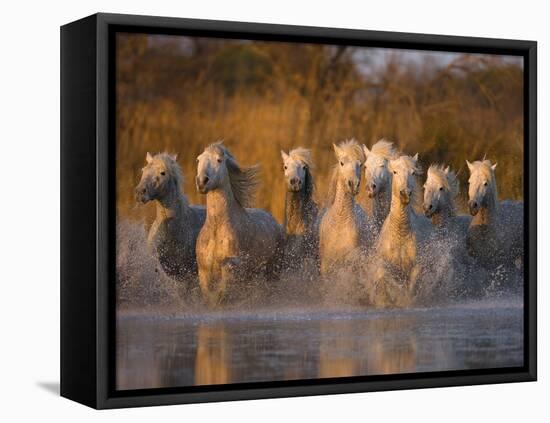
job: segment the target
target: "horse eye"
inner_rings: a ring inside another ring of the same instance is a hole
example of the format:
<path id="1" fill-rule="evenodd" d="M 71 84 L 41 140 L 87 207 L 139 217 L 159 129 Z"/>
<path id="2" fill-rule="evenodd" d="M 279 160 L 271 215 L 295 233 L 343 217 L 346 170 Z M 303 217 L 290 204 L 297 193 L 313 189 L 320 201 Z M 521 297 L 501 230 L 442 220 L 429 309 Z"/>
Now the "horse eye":
<path id="1" fill-rule="evenodd" d="M 285 170 L 287 170 L 287 166 L 285 164 L 284 169 Z"/>
<path id="2" fill-rule="evenodd" d="M 440 191 L 444 191 L 442 190 L 445 188 L 441 187 L 439 189 Z"/>
<path id="3" fill-rule="evenodd" d="M 345 164 L 341 161 L 340 160 L 340 165 L 342 166 Z"/>
<path id="4" fill-rule="evenodd" d="M 396 176 L 397 172 L 398 171 L 393 171 L 393 175 L 394 173 Z"/>
<path id="5" fill-rule="evenodd" d="M 161 171 L 160 173 L 163 177 L 165 175 L 165 171 Z"/>
<path id="6" fill-rule="evenodd" d="M 304 165 L 302 168 L 304 171 L 307 169 L 307 166 Z"/>
<path id="7" fill-rule="evenodd" d="M 484 186 L 487 186 L 488 184 L 486 180 L 484 183 Z"/>
<path id="8" fill-rule="evenodd" d="M 218 163 L 222 163 L 222 159 L 220 158 L 218 158 L 217 161 Z"/>

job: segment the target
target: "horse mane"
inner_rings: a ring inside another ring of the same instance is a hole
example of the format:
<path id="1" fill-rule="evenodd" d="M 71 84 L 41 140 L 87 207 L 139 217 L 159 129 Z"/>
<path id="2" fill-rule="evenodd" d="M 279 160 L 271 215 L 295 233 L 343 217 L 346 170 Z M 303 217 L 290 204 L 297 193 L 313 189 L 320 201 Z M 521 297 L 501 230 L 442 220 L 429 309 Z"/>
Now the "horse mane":
<path id="1" fill-rule="evenodd" d="M 233 195 L 238 204 L 243 207 L 250 207 L 254 204 L 255 196 L 259 183 L 259 165 L 255 165 L 247 167 L 240 166 L 232 154 L 223 143 L 223 141 L 219 141 L 208 146 L 205 150 L 213 150 L 220 154 L 224 155 L 226 159 L 225 163 L 228 171 L 229 180 Z"/>
<path id="2" fill-rule="evenodd" d="M 307 166 L 307 168 L 313 169 L 314 165 L 312 157 L 311 152 L 310 150 L 302 147 L 297 147 L 296 149 L 290 150 L 289 155 L 292 159 L 301 161 L 302 162 Z"/>
<path id="3" fill-rule="evenodd" d="M 339 149 L 341 149 L 345 155 L 349 156 L 354 159 L 360 161 L 362 165 L 366 159 L 365 154 L 360 144 L 353 138 L 346 140 L 341 142 L 337 145 Z"/>
<path id="4" fill-rule="evenodd" d="M 374 154 L 379 156 L 387 160 L 390 160 L 396 157 L 396 152 L 394 148 L 393 143 L 388 141 L 384 139 L 381 139 L 373 145 L 370 151 Z"/>

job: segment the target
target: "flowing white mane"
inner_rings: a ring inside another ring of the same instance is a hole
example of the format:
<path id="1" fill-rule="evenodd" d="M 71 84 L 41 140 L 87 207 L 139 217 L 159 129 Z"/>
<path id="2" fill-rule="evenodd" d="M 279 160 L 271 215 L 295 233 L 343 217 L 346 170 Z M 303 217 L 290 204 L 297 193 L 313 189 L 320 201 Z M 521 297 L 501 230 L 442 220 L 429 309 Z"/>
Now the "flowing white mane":
<path id="1" fill-rule="evenodd" d="M 340 142 L 337 146 L 341 152 L 342 156 L 349 157 L 353 159 L 358 160 L 362 163 L 364 163 L 366 159 L 365 154 L 360 144 L 353 138 Z"/>
<path id="2" fill-rule="evenodd" d="M 300 161 L 304 163 L 309 169 L 313 169 L 314 167 L 313 159 L 312 158 L 311 151 L 308 149 L 300 147 L 298 147 L 289 151 L 289 156 L 294 160 Z"/>
<path id="3" fill-rule="evenodd" d="M 385 159 L 390 160 L 396 157 L 396 152 L 394 148 L 393 143 L 388 141 L 384 139 L 381 139 L 371 147 L 370 153 L 377 155 Z"/>
<path id="4" fill-rule="evenodd" d="M 241 167 L 231 153 L 223 143 L 223 141 L 218 141 L 208 146 L 205 150 L 222 155 L 227 159 L 225 161 L 228 172 L 231 188 L 236 201 L 243 207 L 251 207 L 254 202 L 255 196 L 259 183 L 259 166 Z"/>

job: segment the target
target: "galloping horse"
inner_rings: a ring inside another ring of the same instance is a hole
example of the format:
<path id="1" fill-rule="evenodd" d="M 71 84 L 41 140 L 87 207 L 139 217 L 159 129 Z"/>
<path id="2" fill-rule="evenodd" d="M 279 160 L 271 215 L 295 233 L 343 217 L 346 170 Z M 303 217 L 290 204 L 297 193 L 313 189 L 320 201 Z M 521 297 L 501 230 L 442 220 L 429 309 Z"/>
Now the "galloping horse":
<path id="1" fill-rule="evenodd" d="M 175 155 L 161 153 L 154 156 L 147 152 L 146 159 L 146 165 L 142 170 L 142 177 L 135 191 L 137 200 L 143 203 L 155 200 L 156 206 L 156 217 L 149 231 L 148 238 L 149 247 L 157 256 L 162 267 L 166 274 L 179 280 L 185 280 L 192 276 L 196 277 L 197 267 L 195 252 L 195 245 L 198 234 L 205 220 L 206 215 L 205 208 L 200 206 L 190 206 L 186 197 L 181 190 L 183 177 Z"/>
<path id="2" fill-rule="evenodd" d="M 375 289 L 380 290 L 385 294 L 378 293 L 375 295 L 388 298 L 382 298 L 382 302 L 402 305 L 409 303 L 414 295 L 420 268 L 417 258 L 419 248 L 428 236 L 429 228 L 429 222 L 422 216 L 417 215 L 414 209 L 421 200 L 421 193 L 415 177 L 421 172 L 418 166 L 418 153 L 413 157 L 404 155 L 389 162 L 389 168 L 392 173 L 392 194 L 390 212 L 381 229 L 377 245 L 377 252 L 378 264 L 374 271 Z"/>
<path id="3" fill-rule="evenodd" d="M 231 153 L 220 141 L 209 146 L 197 157 L 197 168 L 196 185 L 199 192 L 206 195 L 206 221 L 199 234 L 196 247 L 200 287 L 205 301 L 211 306 L 220 305 L 228 296 L 228 290 L 248 281 L 255 275 L 268 276 L 279 254 L 283 236 L 282 228 L 266 210 L 247 208 L 252 202 L 257 181 L 258 167 L 241 167 Z"/>

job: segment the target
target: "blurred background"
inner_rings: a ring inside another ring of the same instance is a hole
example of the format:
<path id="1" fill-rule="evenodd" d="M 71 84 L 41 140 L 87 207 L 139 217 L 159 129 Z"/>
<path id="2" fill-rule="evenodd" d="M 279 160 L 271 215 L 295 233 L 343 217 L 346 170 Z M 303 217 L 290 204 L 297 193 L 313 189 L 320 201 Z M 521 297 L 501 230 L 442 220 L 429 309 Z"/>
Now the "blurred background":
<path id="1" fill-rule="evenodd" d="M 194 182 L 196 157 L 209 143 L 222 139 L 242 165 L 261 164 L 261 184 L 255 206 L 266 208 L 282 223 L 284 215 L 285 188 L 280 151 L 300 146 L 311 148 L 317 167 L 315 174 L 318 199 L 322 201 L 326 192 L 328 175 L 335 160 L 331 143 L 353 137 L 369 147 L 382 137 L 394 142 L 401 151 L 410 154 L 418 152 L 424 171 L 432 163 L 448 164 L 460 174 L 462 206 L 467 194 L 468 171 L 465 162 L 480 159 L 484 156 L 499 164 L 496 171 L 500 199 L 523 199 L 523 62 L 519 57 L 372 48 L 137 34 L 117 34 L 117 217 L 150 221 L 154 215 L 154 206 L 137 207 L 132 193 L 140 177 L 146 152 L 176 152 L 186 178 L 184 190 L 192 203 L 204 203 L 205 197 L 196 192 Z"/>

